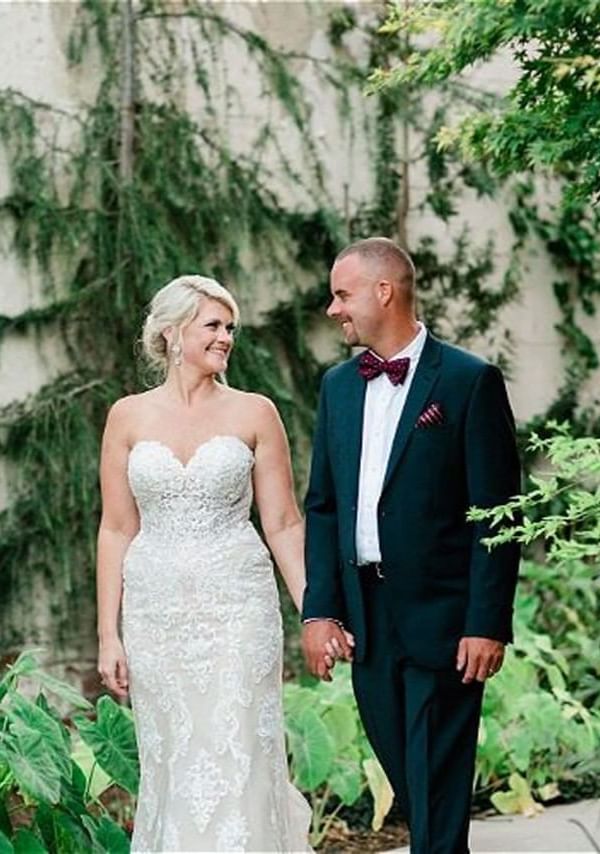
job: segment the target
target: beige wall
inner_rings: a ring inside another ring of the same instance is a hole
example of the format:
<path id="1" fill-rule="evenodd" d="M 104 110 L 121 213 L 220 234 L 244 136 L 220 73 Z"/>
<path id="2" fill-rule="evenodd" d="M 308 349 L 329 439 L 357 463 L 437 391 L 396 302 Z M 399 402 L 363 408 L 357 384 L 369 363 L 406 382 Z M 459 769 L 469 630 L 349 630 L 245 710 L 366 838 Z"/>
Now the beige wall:
<path id="1" fill-rule="evenodd" d="M 83 104 L 89 103 L 94 99 L 99 79 L 99 67 L 93 49 L 83 68 L 69 67 L 66 55 L 67 39 L 73 25 L 78 4 L 71 2 L 0 2 L 0 88 L 16 90 L 33 101 L 46 103 L 63 111 L 58 121 L 48 112 L 45 116 L 41 132 L 49 137 L 55 134 L 58 145 L 67 145 L 78 129 L 73 119 Z M 62 343 L 52 329 L 39 335 L 8 334 L 0 343 L 0 406 L 33 393 L 63 371 L 68 364 Z M 42 307 L 55 297 L 57 285 L 49 282 L 47 276 L 42 275 L 34 262 L 25 267 L 11 249 L 13 236 L 4 220 L 0 237 L 0 314 L 15 316 L 28 309 Z M 0 143 L 0 199 L 11 190 L 5 151 Z M 53 264 L 56 282 L 60 282 L 62 259 L 57 257 Z"/>

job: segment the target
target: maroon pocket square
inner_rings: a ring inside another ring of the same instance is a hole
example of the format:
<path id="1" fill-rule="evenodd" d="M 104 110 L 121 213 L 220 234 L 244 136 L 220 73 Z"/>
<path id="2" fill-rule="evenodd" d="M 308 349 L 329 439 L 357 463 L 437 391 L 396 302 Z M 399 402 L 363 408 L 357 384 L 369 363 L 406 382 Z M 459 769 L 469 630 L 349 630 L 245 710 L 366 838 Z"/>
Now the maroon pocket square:
<path id="1" fill-rule="evenodd" d="M 424 428 L 437 425 L 440 425 L 444 423 L 444 414 L 442 406 L 439 402 L 434 401 L 427 405 L 427 406 L 419 416 L 415 425 L 416 428 Z"/>

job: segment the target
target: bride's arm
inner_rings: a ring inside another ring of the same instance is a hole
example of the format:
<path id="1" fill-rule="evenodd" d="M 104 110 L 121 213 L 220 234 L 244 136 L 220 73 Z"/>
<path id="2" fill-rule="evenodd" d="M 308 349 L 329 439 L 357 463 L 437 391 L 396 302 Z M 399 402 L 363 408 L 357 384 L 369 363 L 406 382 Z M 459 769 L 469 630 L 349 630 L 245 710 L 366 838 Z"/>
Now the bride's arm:
<path id="1" fill-rule="evenodd" d="M 267 398 L 257 398 L 257 421 L 254 478 L 254 494 L 263 532 L 267 543 L 297 609 L 301 611 L 305 580 L 304 557 L 304 523 L 295 498 L 288 440 L 280 417 L 274 405 Z"/>
<path id="2" fill-rule="evenodd" d="M 114 405 L 109 414 L 103 438 L 100 465 L 100 478 L 102 498 L 102 513 L 97 542 L 97 601 L 99 646 L 98 669 L 104 683 L 109 690 L 122 697 L 127 696 L 128 680 L 127 665 L 119 631 L 119 618 L 122 590 L 122 564 L 127 547 L 139 529 L 139 520 L 136 505 L 130 490 L 127 477 L 128 445 L 126 438 L 126 419 L 128 406 L 124 400 Z"/>

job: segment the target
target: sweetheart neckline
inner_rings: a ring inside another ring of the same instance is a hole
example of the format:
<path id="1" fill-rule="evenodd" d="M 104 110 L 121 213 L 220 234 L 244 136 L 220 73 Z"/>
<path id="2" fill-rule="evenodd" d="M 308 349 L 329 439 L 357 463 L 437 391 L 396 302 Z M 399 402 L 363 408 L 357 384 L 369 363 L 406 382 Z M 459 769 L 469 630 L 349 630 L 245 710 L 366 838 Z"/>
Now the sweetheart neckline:
<path id="1" fill-rule="evenodd" d="M 146 444 L 158 446 L 165 449 L 176 463 L 185 471 L 197 456 L 201 449 L 217 440 L 232 440 L 236 441 L 243 446 L 252 457 L 254 457 L 254 451 L 245 441 L 235 434 L 216 434 L 206 440 L 199 443 L 188 460 L 184 463 L 177 455 L 169 445 L 157 439 L 141 439 L 136 441 L 129 450 L 129 457 L 138 446 Z"/>

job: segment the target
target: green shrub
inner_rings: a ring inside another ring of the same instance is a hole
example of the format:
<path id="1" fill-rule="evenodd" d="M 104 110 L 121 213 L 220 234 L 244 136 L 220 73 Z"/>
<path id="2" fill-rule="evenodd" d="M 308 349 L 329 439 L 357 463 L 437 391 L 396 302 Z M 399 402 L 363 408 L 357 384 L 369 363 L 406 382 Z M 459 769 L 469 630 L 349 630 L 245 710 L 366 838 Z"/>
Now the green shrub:
<path id="1" fill-rule="evenodd" d="M 568 661 L 547 636 L 533 632 L 518 619 L 515 644 L 507 649 L 505 664 L 499 674 L 488 683 L 485 694 L 476 769 L 477 786 L 490 790 L 492 803 L 504 812 L 507 806 L 495 790 L 519 776 L 526 782 L 527 788 L 543 801 L 559 795 L 561 782 L 571 781 L 596 761 L 600 742 L 600 714 L 577 700 L 567 687 L 570 673 Z M 530 805 L 526 799 L 520 802 L 519 811 L 529 811 Z"/>
<path id="2" fill-rule="evenodd" d="M 367 740 L 357 710 L 352 689 L 349 664 L 338 663 L 333 672 L 333 681 L 329 683 L 315 681 L 306 686 L 295 683 L 286 683 L 284 687 L 285 725 L 293 782 L 308 796 L 312 809 L 311 844 L 316 846 L 321 842 L 341 809 L 356 803 L 366 789 L 370 789 L 374 802 L 373 827 L 378 830 L 391 806 L 393 795 L 389 784 Z"/>
<path id="3" fill-rule="evenodd" d="M 523 562 L 517 600 L 515 644 L 507 650 L 506 662 L 500 674 L 491 681 L 486 692 L 477 772 L 479 785 L 493 789 L 508 782 L 510 790 L 493 794 L 492 801 L 502 812 L 511 809 L 531 811 L 531 792 L 542 799 L 573 789 L 578 780 L 588 788 L 591 774 L 596 776 L 600 790 L 600 645 L 597 638 L 600 621 L 600 438 L 573 438 L 567 424 L 549 423 L 549 438 L 531 437 L 530 450 L 540 455 L 544 468 L 531 480 L 528 492 L 493 510 L 473 509 L 469 516 L 474 520 L 488 518 L 498 526 L 498 533 L 488 541 L 489 548 L 512 539 L 523 544 L 536 559 Z"/>
<path id="4" fill-rule="evenodd" d="M 112 785 L 135 796 L 139 777 L 135 737 L 131 713 L 107 696 L 100 697 L 96 709 L 74 689 L 50 676 L 40 668 L 34 653 L 25 651 L 0 679 L 0 854 L 37 854 L 44 851 L 53 854 L 79 854 L 83 851 L 94 853 L 128 854 L 130 846 L 128 834 L 113 820 L 99 796 Z M 71 723 L 64 720 L 46 696 L 51 694 L 76 711 Z"/>

